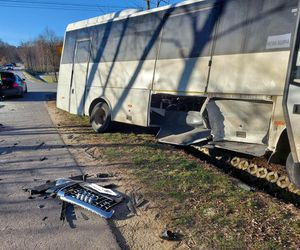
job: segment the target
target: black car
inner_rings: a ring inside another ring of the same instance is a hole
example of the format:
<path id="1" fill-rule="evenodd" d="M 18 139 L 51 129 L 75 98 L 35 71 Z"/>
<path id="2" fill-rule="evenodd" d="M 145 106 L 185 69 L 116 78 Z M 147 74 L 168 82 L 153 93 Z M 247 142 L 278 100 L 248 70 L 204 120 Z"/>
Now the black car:
<path id="1" fill-rule="evenodd" d="M 7 70 L 14 70 L 14 65 L 12 64 L 6 64 L 4 68 Z"/>
<path id="2" fill-rule="evenodd" d="M 27 85 L 25 81 L 25 79 L 21 79 L 18 75 L 11 72 L 2 71 L 2 73 L 0 70 L 0 98 L 5 97 L 12 96 L 16 96 L 23 97 L 26 92 L 27 94 Z"/>

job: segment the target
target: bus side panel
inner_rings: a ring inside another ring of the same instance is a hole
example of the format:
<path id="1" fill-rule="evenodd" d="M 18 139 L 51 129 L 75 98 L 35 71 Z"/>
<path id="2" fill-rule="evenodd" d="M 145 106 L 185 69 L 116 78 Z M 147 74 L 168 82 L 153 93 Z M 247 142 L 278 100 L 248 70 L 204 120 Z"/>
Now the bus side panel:
<path id="1" fill-rule="evenodd" d="M 190 11 L 186 11 L 180 14 L 174 14 L 168 19 L 164 27 L 161 42 L 158 59 L 155 72 L 155 77 L 153 89 L 156 91 L 167 92 L 187 92 L 185 91 L 201 93 L 205 91 L 207 84 L 212 42 L 212 37 L 213 37 L 218 18 L 218 14 L 222 11 L 212 6 L 211 7 Z M 178 33 L 179 26 L 182 34 Z"/>
<path id="2" fill-rule="evenodd" d="M 209 121 L 212 129 L 212 133 L 214 136 L 214 141 L 220 141 L 224 140 L 233 141 L 237 141 L 249 143 L 266 144 L 268 137 L 269 125 L 273 107 L 272 103 L 262 102 L 251 102 L 243 100 L 212 100 L 208 103 L 207 108 L 209 117 Z"/>
<path id="3" fill-rule="evenodd" d="M 86 113 L 88 113 L 88 108 L 92 102 L 94 100 L 99 97 L 103 97 L 107 100 L 112 109 L 111 112 L 113 122 L 115 121 L 143 126 L 148 126 L 148 106 L 149 100 L 150 90 L 144 89 L 131 89 L 128 92 L 126 89 L 116 88 L 106 87 L 108 88 L 98 87 L 87 87 L 86 109 Z"/>
<path id="4" fill-rule="evenodd" d="M 88 81 L 88 86 L 101 86 L 105 89 L 106 88 L 127 88 L 146 89 L 150 89 L 152 83 L 154 70 L 155 60 L 135 61 L 125 61 L 105 62 L 90 64 L 89 68 Z"/>
<path id="5" fill-rule="evenodd" d="M 250 94 L 271 95 L 282 95 L 284 86 L 288 63 L 289 53 L 288 51 L 283 51 L 279 52 L 257 53 L 247 54 L 225 55 L 218 55 L 213 57 L 213 65 L 211 70 L 210 81 L 208 87 L 208 93 L 218 93 L 241 94 Z"/>
<path id="6" fill-rule="evenodd" d="M 290 47 L 296 21 L 297 1 L 292 0 L 288 1 L 284 0 L 262 0 L 240 1 L 230 1 L 222 14 L 216 35 L 215 44 L 213 54 L 208 92 L 243 94 L 282 95 L 287 70 Z"/>
<path id="7" fill-rule="evenodd" d="M 211 57 L 202 57 L 200 58 L 180 59 L 158 60 L 156 65 L 155 76 L 153 87 L 153 91 L 160 92 L 172 93 L 181 92 L 188 94 L 187 92 L 200 94 L 205 92 L 207 82 L 208 72 L 208 65 Z"/>
<path id="8" fill-rule="evenodd" d="M 71 74 L 73 65 L 71 64 L 61 64 L 60 67 L 59 75 L 59 79 L 57 89 L 57 107 L 63 110 L 68 111 L 69 111 L 69 98 L 70 92 Z"/>
<path id="9" fill-rule="evenodd" d="M 140 62 L 134 61 L 105 62 L 90 64 L 88 73 L 86 93 L 85 114 L 88 114 L 89 109 L 91 102 L 97 98 L 102 97 L 110 103 L 112 111 L 112 119 L 116 121 L 139 125 L 143 126 L 147 126 L 149 103 L 149 94 L 153 78 L 155 60 L 146 60 Z"/>

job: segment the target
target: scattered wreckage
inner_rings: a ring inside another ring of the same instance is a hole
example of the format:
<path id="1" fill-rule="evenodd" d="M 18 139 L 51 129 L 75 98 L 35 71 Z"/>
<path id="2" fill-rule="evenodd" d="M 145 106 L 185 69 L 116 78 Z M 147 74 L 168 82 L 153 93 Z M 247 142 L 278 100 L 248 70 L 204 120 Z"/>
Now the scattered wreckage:
<path id="1" fill-rule="evenodd" d="M 114 187 L 117 185 L 111 184 L 103 186 L 88 182 L 91 180 L 87 180 L 89 176 L 86 174 L 64 178 L 60 178 L 53 181 L 48 180 L 46 183 L 32 188 L 23 188 L 24 192 L 29 192 L 30 196 L 27 199 L 34 199 L 36 195 L 44 196 L 44 198 L 52 197 L 53 198 L 59 198 L 62 202 L 60 220 L 68 220 L 67 215 L 67 208 L 69 204 L 71 206 L 76 205 L 104 218 L 109 219 L 113 216 L 114 212 L 111 207 L 114 207 L 126 198 L 120 193 L 113 190 L 107 187 Z M 149 201 L 145 199 L 141 193 L 134 191 L 129 193 L 127 201 L 127 207 L 130 212 L 128 218 L 137 214 L 136 208 L 142 208 L 145 210 L 149 207 Z M 183 235 L 178 232 L 174 232 L 164 229 L 159 236 L 162 240 L 173 241 L 182 241 Z M 109 174 L 100 173 L 96 174 L 96 178 L 106 178 L 113 177 L 113 175 Z M 81 214 L 86 221 L 89 218 L 81 212 Z M 45 221 L 48 217 L 46 216 L 41 220 Z M 39 208 L 43 208 L 45 205 L 39 205 Z"/>
<path id="2" fill-rule="evenodd" d="M 119 193 L 116 192 L 111 189 L 105 188 L 94 183 L 89 183 L 85 181 L 86 176 L 78 176 L 74 177 L 66 178 L 61 178 L 56 180 L 52 182 L 49 181 L 45 184 L 32 188 L 33 189 L 27 188 L 23 191 L 29 191 L 31 195 L 41 194 L 49 195 L 52 197 L 57 197 L 64 202 L 79 206 L 96 214 L 106 219 L 111 218 L 114 212 L 111 208 L 119 203 L 123 200 L 123 196 Z"/>

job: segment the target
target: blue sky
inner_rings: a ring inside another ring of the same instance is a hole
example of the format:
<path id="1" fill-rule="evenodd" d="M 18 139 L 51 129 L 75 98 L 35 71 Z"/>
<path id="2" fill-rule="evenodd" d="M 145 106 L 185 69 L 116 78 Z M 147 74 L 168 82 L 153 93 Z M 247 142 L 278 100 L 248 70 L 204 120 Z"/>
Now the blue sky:
<path id="1" fill-rule="evenodd" d="M 0 6 L 1 14 L 0 18 L 1 22 L 0 29 L 0 39 L 3 41 L 17 46 L 22 42 L 28 41 L 36 38 L 47 27 L 55 31 L 58 36 L 63 36 L 67 24 L 77 21 L 85 19 L 128 8 L 145 8 L 145 0 L 0 0 Z M 175 3 L 180 2 L 183 0 L 162 0 L 164 2 Z M 150 0 L 153 4 L 157 0 Z"/>

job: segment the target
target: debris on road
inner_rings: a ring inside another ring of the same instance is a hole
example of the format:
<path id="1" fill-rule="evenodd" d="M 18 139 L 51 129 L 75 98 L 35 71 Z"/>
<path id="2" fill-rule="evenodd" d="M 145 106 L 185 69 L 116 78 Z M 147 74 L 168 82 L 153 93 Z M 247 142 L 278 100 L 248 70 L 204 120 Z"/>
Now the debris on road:
<path id="1" fill-rule="evenodd" d="M 129 194 L 129 201 L 127 203 L 127 207 L 131 213 L 127 216 L 130 217 L 137 214 L 136 208 L 143 208 L 145 210 L 146 205 L 150 204 L 149 203 L 146 199 L 144 199 L 143 195 L 141 193 L 133 191 L 132 190 Z"/>
<path id="2" fill-rule="evenodd" d="M 88 147 L 85 151 L 85 152 L 88 156 L 89 157 L 93 159 L 103 158 L 102 157 L 103 153 L 102 150 L 101 150 L 97 147 Z"/>
<path id="3" fill-rule="evenodd" d="M 135 207 L 136 208 L 138 208 L 147 203 L 148 203 L 148 201 L 144 199 L 143 195 L 142 194 L 138 192 L 133 191 L 129 193 L 129 195 L 130 199 Z"/>
<path id="4" fill-rule="evenodd" d="M 32 188 L 23 188 L 23 191 L 28 192 L 31 194 L 29 195 L 43 194 L 50 188 L 54 186 L 55 186 L 55 181 L 51 182 L 48 182 L 42 185 L 36 186 Z"/>
<path id="5" fill-rule="evenodd" d="M 29 199 L 34 199 L 34 195 L 40 194 L 41 195 L 49 195 L 54 198 L 57 197 L 63 201 L 61 215 L 61 219 L 64 220 L 64 216 L 66 207 L 65 203 L 79 206 L 96 214 L 104 218 L 111 218 L 114 212 L 111 208 L 123 200 L 122 194 L 116 192 L 111 189 L 105 188 L 94 183 L 89 183 L 82 180 L 87 178 L 87 175 L 81 175 L 79 176 L 74 176 L 70 178 L 61 178 L 51 182 L 48 182 L 42 185 L 31 188 L 23 188 L 23 190 L 30 193 Z"/>
<path id="6" fill-rule="evenodd" d="M 81 215 L 84 220 L 89 220 L 89 217 L 82 212 L 81 211 Z"/>
<path id="7" fill-rule="evenodd" d="M 67 203 L 63 201 L 61 208 L 60 220 L 63 221 L 65 220 L 66 214 L 66 207 Z"/>
<path id="8" fill-rule="evenodd" d="M 130 199 L 127 203 L 127 207 L 130 212 L 131 213 L 127 215 L 128 218 L 133 216 L 137 214 L 137 213 L 132 201 Z"/>
<path id="9" fill-rule="evenodd" d="M 165 230 L 160 234 L 160 238 L 165 240 L 172 241 L 181 241 L 183 236 L 179 233 L 170 231 L 171 230 Z"/>
<path id="10" fill-rule="evenodd" d="M 114 189 L 118 187 L 119 187 L 119 186 L 113 183 L 109 183 L 109 184 L 102 185 L 102 187 L 110 189 Z"/>
<path id="11" fill-rule="evenodd" d="M 40 149 L 44 144 L 45 146 L 45 142 L 43 142 L 41 143 L 35 147 L 35 151 L 36 150 Z"/>
<path id="12" fill-rule="evenodd" d="M 40 160 L 40 161 L 44 161 L 48 159 L 48 158 L 44 156 L 45 157 L 41 157 Z"/>
<path id="13" fill-rule="evenodd" d="M 99 178 L 107 178 L 114 177 L 114 175 L 110 173 L 100 173 L 96 174 L 96 177 Z"/>
<path id="14" fill-rule="evenodd" d="M 240 182 L 238 183 L 238 187 L 239 187 L 244 190 L 247 191 L 252 192 L 250 191 L 255 191 L 255 188 L 252 187 L 244 183 Z"/>
<path id="15" fill-rule="evenodd" d="M 91 177 L 87 174 L 83 174 L 81 175 L 73 176 L 69 177 L 69 179 L 82 181 L 86 181 L 88 177 Z"/>

